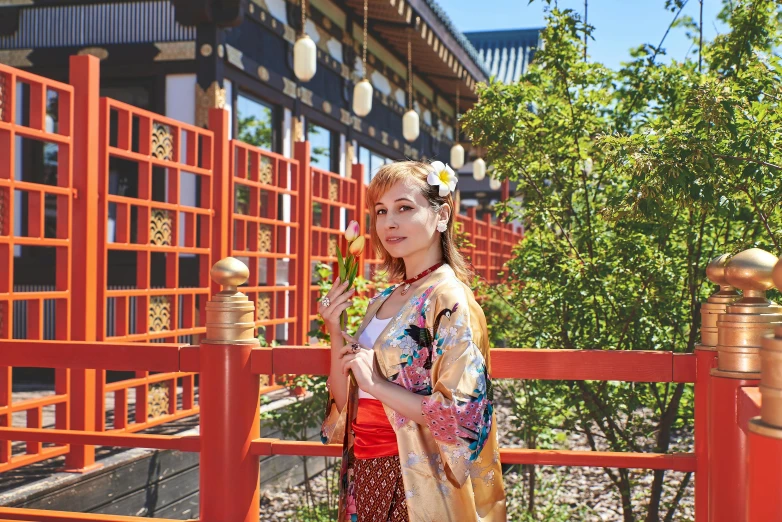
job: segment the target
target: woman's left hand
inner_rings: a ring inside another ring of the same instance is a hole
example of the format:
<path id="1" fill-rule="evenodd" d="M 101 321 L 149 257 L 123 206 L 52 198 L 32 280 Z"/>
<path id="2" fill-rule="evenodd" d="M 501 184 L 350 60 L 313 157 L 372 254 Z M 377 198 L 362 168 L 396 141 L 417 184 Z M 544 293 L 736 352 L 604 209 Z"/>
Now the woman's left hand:
<path id="1" fill-rule="evenodd" d="M 361 349 L 355 354 L 350 343 L 343 348 L 341 354 L 343 375 L 347 375 L 349 370 L 352 370 L 354 376 L 357 384 L 363 391 L 368 392 L 378 380 L 379 376 L 374 363 L 374 352 L 370 350 Z"/>

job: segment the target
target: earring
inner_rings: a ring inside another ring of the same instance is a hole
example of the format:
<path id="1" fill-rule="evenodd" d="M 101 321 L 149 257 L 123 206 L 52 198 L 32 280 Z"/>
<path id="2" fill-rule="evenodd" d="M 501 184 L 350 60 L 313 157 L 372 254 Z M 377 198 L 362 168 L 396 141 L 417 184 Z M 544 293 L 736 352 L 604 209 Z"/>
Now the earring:
<path id="1" fill-rule="evenodd" d="M 443 222 L 439 222 L 437 226 L 437 230 L 442 233 L 446 231 L 447 227 L 446 223 Z"/>

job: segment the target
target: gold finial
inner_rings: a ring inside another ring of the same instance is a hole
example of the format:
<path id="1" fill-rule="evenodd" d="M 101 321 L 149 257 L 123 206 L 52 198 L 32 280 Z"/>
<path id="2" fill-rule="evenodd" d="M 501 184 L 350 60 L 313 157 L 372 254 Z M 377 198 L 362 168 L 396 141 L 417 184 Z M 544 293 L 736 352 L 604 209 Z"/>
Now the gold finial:
<path id="1" fill-rule="evenodd" d="M 765 292 L 773 287 L 772 271 L 779 258 L 759 248 L 752 248 L 739 253 L 731 258 L 727 263 L 725 270 L 725 278 L 728 284 L 743 290 L 744 298 L 740 301 L 746 301 L 753 298 L 759 298 L 765 300 Z"/>
<path id="2" fill-rule="evenodd" d="M 717 322 L 720 315 L 726 313 L 726 307 L 741 296 L 727 281 L 725 271 L 727 263 L 730 258 L 730 254 L 722 254 L 709 262 L 706 268 L 706 275 L 708 279 L 720 287 L 701 305 L 701 343 L 697 348 L 705 350 L 715 350 L 718 340 Z"/>
<path id="3" fill-rule="evenodd" d="M 222 286 L 224 292 L 236 292 L 238 287 L 246 282 L 249 277 L 249 269 L 243 262 L 233 257 L 227 257 L 214 264 L 210 272 L 210 276 L 214 282 Z"/>
<path id="4" fill-rule="evenodd" d="M 727 282 L 725 271 L 727 263 L 730 258 L 730 254 L 723 254 L 712 259 L 708 264 L 706 270 L 706 277 L 713 283 L 720 286 L 720 291 L 731 290 L 734 288 Z"/>

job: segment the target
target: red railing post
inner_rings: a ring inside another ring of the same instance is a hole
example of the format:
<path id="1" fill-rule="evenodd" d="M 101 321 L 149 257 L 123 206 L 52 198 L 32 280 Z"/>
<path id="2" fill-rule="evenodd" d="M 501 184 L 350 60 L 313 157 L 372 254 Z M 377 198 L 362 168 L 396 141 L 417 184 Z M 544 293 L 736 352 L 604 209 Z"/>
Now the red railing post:
<path id="1" fill-rule="evenodd" d="M 250 370 L 251 349 L 259 347 L 254 325 L 254 304 L 236 288 L 248 280 L 249 269 L 236 258 L 226 258 L 215 264 L 211 272 L 213 282 L 224 287 L 206 305 L 206 336 L 199 348 L 200 366 L 200 438 L 201 442 L 200 467 L 200 522 L 257 522 L 259 518 L 260 487 L 259 478 L 259 458 L 250 451 L 251 442 L 260 437 L 260 379 Z"/>
<path id="2" fill-rule="evenodd" d="M 297 295 L 295 311 L 299 322 L 297 344 L 302 345 L 307 344 L 310 320 L 311 273 L 312 207 L 312 175 L 310 165 L 310 143 L 306 141 L 294 142 L 294 157 L 299 163 L 299 172 L 297 214 L 299 222 L 298 235 L 296 244 L 297 264 L 295 271 Z"/>
<path id="3" fill-rule="evenodd" d="M 232 246 L 232 239 L 231 220 L 233 209 L 229 207 L 232 200 L 231 193 L 233 186 L 232 173 L 230 167 L 229 113 L 224 109 L 213 109 L 209 109 L 209 123 L 208 127 L 214 134 L 213 148 L 214 152 L 213 161 L 213 207 L 214 211 L 212 237 L 212 259 L 223 259 L 229 256 Z M 217 292 L 217 288 L 213 283 L 211 293 Z"/>
<path id="4" fill-rule="evenodd" d="M 73 203 L 73 251 L 72 339 L 80 341 L 96 341 L 98 326 L 96 319 L 98 312 L 98 239 L 97 231 L 99 196 L 98 184 L 100 67 L 98 58 L 88 55 L 70 57 L 70 82 L 74 89 L 74 113 L 77 123 L 74 128 L 73 143 L 73 186 L 76 192 Z M 73 369 L 70 373 L 70 429 L 90 431 L 95 430 L 96 392 L 96 370 Z M 72 445 L 66 459 L 66 469 L 70 471 L 83 471 L 95 465 L 94 446 Z"/>
<path id="5" fill-rule="evenodd" d="M 782 496 L 780 492 L 782 485 L 782 326 L 776 326 L 774 335 L 763 338 L 760 355 L 761 365 L 760 391 L 761 397 L 760 416 L 750 420 L 748 428 L 747 483 L 747 522 L 762 522 L 772 520 L 782 520 Z M 782 262 L 777 262 L 773 275 L 776 288 L 782 288 Z"/>
<path id="6" fill-rule="evenodd" d="M 719 290 L 710 296 L 701 306 L 701 344 L 695 347 L 696 360 L 694 437 L 696 460 L 695 487 L 695 512 L 696 520 L 709 521 L 709 405 L 711 370 L 716 367 L 718 336 L 717 322 L 719 317 L 726 312 L 727 307 L 741 296 L 725 279 L 725 267 L 730 255 L 724 254 L 711 260 L 706 269 L 707 278 L 719 286 Z"/>
<path id="7" fill-rule="evenodd" d="M 487 212 L 484 217 L 486 225 L 486 275 L 485 275 L 487 282 L 491 283 L 495 282 L 492 272 L 492 249 L 491 245 L 492 241 L 492 217 L 490 212 Z"/>
<path id="8" fill-rule="evenodd" d="M 467 211 L 467 215 L 469 220 L 469 224 L 466 231 L 469 235 L 470 244 L 474 245 L 470 248 L 470 261 L 473 267 L 477 274 L 476 264 L 477 266 L 476 253 L 476 229 L 477 211 L 476 207 L 470 207 Z"/>
<path id="9" fill-rule="evenodd" d="M 717 368 L 711 370 L 709 406 L 709 437 L 708 442 L 709 464 L 709 519 L 716 522 L 741 522 L 746 520 L 747 482 L 747 438 L 745 428 L 739 421 L 739 392 L 742 387 L 757 386 L 760 367 L 759 350 L 763 336 L 771 332 L 775 324 L 782 324 L 782 307 L 765 300 L 765 290 L 771 287 L 771 271 L 778 258 L 767 252 L 754 248 L 740 253 L 728 260 L 725 266 L 725 279 L 728 284 L 743 290 L 743 298 L 727 306 L 726 312 L 718 317 Z"/>

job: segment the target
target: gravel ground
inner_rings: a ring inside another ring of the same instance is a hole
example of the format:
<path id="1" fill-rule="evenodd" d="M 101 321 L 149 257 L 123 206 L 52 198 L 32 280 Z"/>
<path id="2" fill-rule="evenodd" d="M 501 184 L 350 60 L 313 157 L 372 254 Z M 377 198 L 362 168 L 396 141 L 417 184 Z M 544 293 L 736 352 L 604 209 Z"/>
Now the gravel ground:
<path id="1" fill-rule="evenodd" d="M 536 521 L 623 521 L 620 495 L 602 468 L 558 467 L 540 466 L 537 475 Z M 279 522 L 329 520 L 325 515 L 321 518 L 302 516 L 308 502 L 305 487 L 302 485 L 283 489 L 267 491 L 261 500 L 261 522 Z M 505 485 L 508 498 L 508 519 L 514 521 L 525 520 L 527 474 L 514 466 L 504 474 Z M 635 520 L 643 520 L 646 515 L 653 475 L 651 471 L 631 470 L 630 474 L 634 487 L 632 492 Z M 660 517 L 662 521 L 686 473 L 667 471 L 665 477 Z M 671 520 L 676 521 L 694 521 L 694 485 L 691 479 Z M 325 503 L 328 496 L 327 482 L 333 483 L 337 472 L 333 467 L 334 471 L 323 473 L 313 478 L 310 482 L 314 504 Z M 691 431 L 675 432 L 670 452 L 693 452 L 693 439 Z M 509 433 L 511 428 L 510 409 L 508 405 L 499 403 L 496 409 L 500 433 Z M 579 433 L 569 433 L 563 446 L 567 449 L 578 450 L 589 450 L 586 437 Z M 511 435 L 500 441 L 502 447 L 517 447 L 522 446 Z M 337 495 L 332 494 L 332 503 Z"/>

